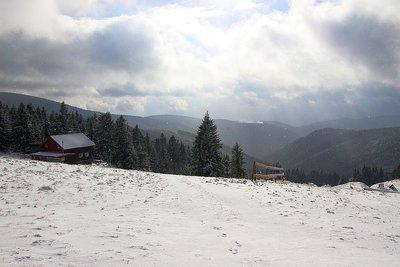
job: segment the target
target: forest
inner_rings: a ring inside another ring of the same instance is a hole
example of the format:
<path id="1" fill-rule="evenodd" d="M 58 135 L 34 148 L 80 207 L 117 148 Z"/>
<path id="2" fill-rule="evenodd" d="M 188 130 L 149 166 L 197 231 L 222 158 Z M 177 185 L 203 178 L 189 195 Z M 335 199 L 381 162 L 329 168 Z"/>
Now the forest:
<path id="1" fill-rule="evenodd" d="M 48 114 L 44 108 L 34 107 L 30 104 L 26 105 L 22 103 L 17 107 L 5 105 L 0 102 L 0 150 L 27 153 L 32 152 L 32 146 L 40 144 L 47 136 L 68 133 L 81 132 L 88 136 L 96 145 L 93 152 L 95 159 L 103 161 L 119 168 L 175 174 L 245 178 L 246 174 L 242 148 L 237 144 L 233 147 L 231 156 L 221 154 L 222 145 L 216 127 L 207 112 L 201 125 L 193 147 L 184 144 L 172 135 L 168 140 L 162 132 L 158 138 L 151 140 L 148 133 L 144 133 L 138 126 L 130 127 L 122 115 L 114 121 L 110 113 L 101 113 L 85 118 L 77 112 L 69 112 L 65 102 L 61 103 L 59 111 Z"/>
<path id="2" fill-rule="evenodd" d="M 148 132 L 144 133 L 138 126 L 130 127 L 122 115 L 114 121 L 109 112 L 96 114 L 86 118 L 77 112 L 69 112 L 66 104 L 62 101 L 59 111 L 48 114 L 44 108 L 34 107 L 30 104 L 20 103 L 19 107 L 5 105 L 0 102 L 0 151 L 7 151 L 27 153 L 32 152 L 32 147 L 39 144 L 47 137 L 51 135 L 79 132 L 86 134 L 96 145 L 93 152 L 95 159 L 103 161 L 119 168 L 183 175 L 247 178 L 246 173 L 243 150 L 237 142 L 233 148 L 230 156 L 221 152 L 222 145 L 216 125 L 207 112 L 204 117 L 192 146 L 186 145 L 172 135 L 168 139 L 162 132 L 158 138 L 150 139 Z M 326 173 L 322 171 L 313 171 L 306 173 L 300 169 L 289 169 L 285 171 L 286 179 L 298 183 L 313 183 L 319 186 L 327 184 L 334 185 L 345 183 L 349 181 L 349 177 L 341 177 L 335 173 Z M 355 169 L 351 181 L 358 181 L 370 185 L 380 182 L 400 177 L 400 165 L 391 173 L 384 173 L 382 168 L 365 166 L 360 169 Z"/>
<path id="3" fill-rule="evenodd" d="M 321 171 L 311 171 L 307 173 L 303 170 L 297 168 L 295 169 L 290 169 L 285 171 L 285 176 L 289 180 L 293 182 L 300 183 L 312 183 L 319 186 L 324 185 L 335 185 L 342 184 L 346 183 L 350 181 L 355 182 L 361 182 L 369 186 L 373 185 L 377 183 L 400 178 L 400 163 L 397 168 L 393 172 L 389 173 L 385 173 L 382 168 L 372 167 L 366 166 L 364 165 L 361 169 L 355 168 L 352 177 L 350 178 L 344 176 L 340 176 L 336 173 L 328 173 Z"/>

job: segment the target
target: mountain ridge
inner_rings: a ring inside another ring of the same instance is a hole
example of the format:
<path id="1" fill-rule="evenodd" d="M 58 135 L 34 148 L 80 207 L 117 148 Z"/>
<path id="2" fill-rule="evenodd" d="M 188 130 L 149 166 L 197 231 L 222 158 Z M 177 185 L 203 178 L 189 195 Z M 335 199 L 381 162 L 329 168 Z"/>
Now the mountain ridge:
<path id="1" fill-rule="evenodd" d="M 302 137 L 287 145 L 281 150 L 271 153 L 265 160 L 274 159 L 289 169 L 299 168 L 308 172 L 312 170 L 327 172 L 333 172 L 350 177 L 354 168 L 361 168 L 365 165 L 375 167 L 381 167 L 388 172 L 400 163 L 400 127 L 393 128 L 381 128 L 362 130 L 358 130 L 336 129 L 328 128 L 317 130 L 306 136 Z"/>
<path id="2" fill-rule="evenodd" d="M 378 151 L 376 146 L 370 145 L 374 142 L 379 143 L 379 140 L 388 140 L 388 142 L 395 142 L 394 149 L 399 147 L 389 129 L 400 127 L 400 116 L 394 115 L 355 119 L 343 118 L 335 120 L 319 122 L 297 127 L 276 121 L 242 122 L 224 119 L 214 119 L 222 142 L 224 146 L 224 153 L 230 154 L 229 149 L 237 142 L 241 145 L 246 156 L 248 171 L 253 160 L 259 160 L 271 163 L 279 161 L 286 168 L 301 167 L 309 170 L 316 165 L 315 170 L 330 171 L 335 171 L 341 174 L 350 175 L 350 170 L 363 164 L 376 164 L 390 169 L 393 162 L 387 159 L 388 154 L 383 151 Z M 174 135 L 186 144 L 191 144 L 202 119 L 186 116 L 164 114 L 166 115 L 155 115 L 144 117 L 128 115 L 123 115 L 130 126 L 138 125 L 141 129 L 148 132 L 155 139 L 162 131 L 167 136 Z M 30 103 L 35 106 L 43 106 L 50 111 L 59 111 L 59 102 L 31 96 L 12 93 L 0 92 L 0 101 L 9 105 L 16 105 L 22 102 L 26 104 Z M 87 117 L 99 112 L 82 109 L 73 106 L 67 105 L 71 112 L 77 111 Z M 376 155 L 364 153 L 362 147 L 375 148 Z M 391 147 L 381 144 L 388 151 L 395 154 Z M 385 160 L 371 160 L 378 155 Z M 382 129 L 370 132 L 369 138 L 365 137 L 371 129 Z M 117 118 L 120 114 L 112 114 L 113 119 Z M 358 141 L 357 134 L 362 137 Z M 353 153 L 347 152 L 354 149 Z M 331 160 L 332 164 L 328 164 Z"/>

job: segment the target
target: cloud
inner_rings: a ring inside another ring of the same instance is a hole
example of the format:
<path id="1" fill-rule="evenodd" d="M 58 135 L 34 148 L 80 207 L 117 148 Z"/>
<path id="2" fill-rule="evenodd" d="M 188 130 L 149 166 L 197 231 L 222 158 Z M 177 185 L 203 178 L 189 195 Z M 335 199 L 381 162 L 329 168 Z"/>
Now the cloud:
<path id="1" fill-rule="evenodd" d="M 138 72 L 142 69 L 156 66 L 156 60 L 154 57 L 153 38 L 147 34 L 145 25 L 138 26 L 136 20 L 125 20 L 111 24 L 103 29 L 94 33 L 88 37 L 87 44 L 87 53 L 92 65 L 100 65 L 113 70 L 114 71 Z"/>
<path id="2" fill-rule="evenodd" d="M 399 43 L 400 45 L 400 31 L 399 20 L 395 17 L 387 17 L 369 12 L 361 12 L 358 10 L 350 10 L 339 19 L 328 17 L 313 23 L 313 27 L 316 28 L 321 37 L 332 50 L 339 54 L 350 65 L 356 68 L 360 68 L 365 70 L 365 77 L 361 78 L 370 82 L 375 78 L 375 82 L 380 82 L 389 84 L 397 87 L 400 80 L 400 70 L 398 67 L 400 60 Z"/>
<path id="3" fill-rule="evenodd" d="M 188 109 L 188 105 L 187 101 L 181 98 L 175 97 L 169 97 L 169 108 L 173 110 L 182 111 L 186 111 Z"/>
<path id="4" fill-rule="evenodd" d="M 107 110 L 142 115 L 169 112 L 183 112 L 188 115 L 201 116 L 207 108 L 220 117 L 243 120 L 296 119 L 312 113 L 325 118 L 345 115 L 360 116 L 369 110 L 361 106 L 360 101 L 366 101 L 377 114 L 398 111 L 394 106 L 400 97 L 399 75 L 400 51 L 400 19 L 394 11 L 400 9 L 398 1 L 388 0 L 383 2 L 370 0 L 304 1 L 294 0 L 274 9 L 279 4 L 273 1 L 268 5 L 263 1 L 239 0 L 231 1 L 185 0 L 172 2 L 163 0 L 155 1 L 135 1 L 113 0 L 92 1 L 36 0 L 28 1 L 15 0 L 0 2 L 0 90 L 26 93 L 39 96 L 50 96 L 57 100 L 68 100 L 82 107 L 97 107 L 103 111 Z M 379 91 L 390 93 L 392 99 L 379 97 Z M 86 103 L 82 95 L 91 100 Z"/>
<path id="5" fill-rule="evenodd" d="M 123 114 L 135 112 L 142 112 L 147 101 L 147 97 L 135 97 L 131 98 L 123 98 L 118 100 L 114 108 L 113 107 L 113 112 L 121 114 Z"/>

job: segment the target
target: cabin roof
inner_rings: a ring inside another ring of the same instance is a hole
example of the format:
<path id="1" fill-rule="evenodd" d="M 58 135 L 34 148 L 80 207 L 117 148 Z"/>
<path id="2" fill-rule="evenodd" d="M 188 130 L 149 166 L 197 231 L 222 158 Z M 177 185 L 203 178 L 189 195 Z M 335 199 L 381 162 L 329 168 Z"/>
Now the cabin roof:
<path id="1" fill-rule="evenodd" d="M 69 149 L 85 147 L 90 147 L 95 146 L 95 143 L 90 140 L 87 136 L 82 133 L 73 133 L 71 134 L 53 135 L 49 137 L 54 140 L 58 145 L 64 149 Z"/>

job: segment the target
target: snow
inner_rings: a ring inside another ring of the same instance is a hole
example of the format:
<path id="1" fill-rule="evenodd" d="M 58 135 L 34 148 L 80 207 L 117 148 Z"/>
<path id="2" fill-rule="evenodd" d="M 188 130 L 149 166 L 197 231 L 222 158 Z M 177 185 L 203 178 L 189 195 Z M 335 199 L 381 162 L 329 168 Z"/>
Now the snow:
<path id="1" fill-rule="evenodd" d="M 392 185 L 394 185 L 400 192 L 400 179 L 398 179 L 389 181 L 383 183 L 385 188 L 387 188 L 391 186 Z M 380 184 L 382 183 L 379 183 L 372 185 L 371 188 L 376 189 L 378 188 L 379 184 Z"/>
<path id="2" fill-rule="evenodd" d="M 362 185 L 350 184 L 333 187 L 319 187 L 282 182 L 262 182 L 256 183 L 232 179 L 179 176 L 115 169 L 97 165 L 70 165 L 41 162 L 0 155 L 0 266 L 122 266 L 126 265 L 143 266 L 400 266 L 400 194 L 388 194 L 362 190 Z"/>

